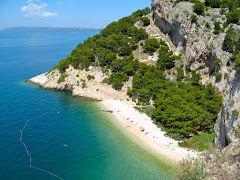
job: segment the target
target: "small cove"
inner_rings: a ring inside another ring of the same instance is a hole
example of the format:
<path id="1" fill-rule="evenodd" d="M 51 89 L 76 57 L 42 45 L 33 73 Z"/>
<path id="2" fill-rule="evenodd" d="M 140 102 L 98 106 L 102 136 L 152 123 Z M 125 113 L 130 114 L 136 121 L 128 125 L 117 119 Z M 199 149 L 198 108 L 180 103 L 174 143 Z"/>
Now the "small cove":
<path id="1" fill-rule="evenodd" d="M 0 136 L 2 140 L 0 157 L 2 161 L 0 168 L 0 175 L 1 179 L 56 179 L 48 174 L 29 168 L 29 159 L 23 146 L 20 141 L 20 131 L 27 120 L 33 118 L 50 110 L 56 107 L 56 110 L 49 113 L 28 124 L 24 131 L 23 138 L 27 146 L 32 157 L 33 165 L 39 167 L 46 169 L 65 179 L 170 179 L 173 169 L 168 165 L 163 163 L 139 147 L 131 140 L 123 134 L 115 124 L 111 122 L 106 114 L 103 113 L 96 103 L 90 102 L 71 96 L 71 92 L 63 91 L 49 91 L 24 83 L 25 80 L 32 77 L 49 70 L 61 59 L 66 57 L 76 45 L 94 34 L 92 33 L 19 33 L 15 34 L 0 34 L 0 51 L 1 55 L 0 66 L 0 82 L 1 102 L 0 106 L 1 112 L 0 117 L 1 125 Z"/>

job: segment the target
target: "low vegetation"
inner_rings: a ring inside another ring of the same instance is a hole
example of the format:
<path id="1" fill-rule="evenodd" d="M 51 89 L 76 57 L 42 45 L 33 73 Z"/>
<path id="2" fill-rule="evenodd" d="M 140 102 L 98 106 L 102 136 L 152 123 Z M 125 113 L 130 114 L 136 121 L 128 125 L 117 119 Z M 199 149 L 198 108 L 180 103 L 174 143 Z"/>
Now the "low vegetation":
<path id="1" fill-rule="evenodd" d="M 179 142 L 179 146 L 184 147 L 191 149 L 193 149 L 199 151 L 203 151 L 212 149 L 214 146 L 214 141 L 215 133 L 210 131 L 211 132 L 202 132 L 194 136 L 189 138 L 190 139 L 185 139 L 181 142 Z"/>
<path id="2" fill-rule="evenodd" d="M 175 172 L 174 176 L 176 180 L 200 180 L 205 178 L 206 176 L 207 178 L 207 174 L 204 170 L 205 167 L 202 161 L 200 160 L 195 160 L 191 159 L 193 160 L 184 160 L 179 163 L 179 166 Z"/>
<path id="3" fill-rule="evenodd" d="M 59 84 L 62 82 L 64 82 L 66 77 L 68 77 L 68 75 L 64 73 L 61 73 L 61 75 L 57 82 Z"/>
<path id="4" fill-rule="evenodd" d="M 231 61 L 235 63 L 235 69 L 238 70 L 239 70 L 240 66 L 240 37 L 239 33 L 233 28 L 231 27 L 227 30 L 226 34 L 222 47 L 223 50 L 228 52 L 231 53 L 232 53 L 233 57 L 232 55 Z"/>
<path id="5" fill-rule="evenodd" d="M 94 75 L 89 75 L 91 74 L 87 75 L 87 78 L 89 81 L 96 78 L 95 77 Z"/>
<path id="6" fill-rule="evenodd" d="M 216 80 L 219 81 L 222 79 L 222 73 L 218 72 L 216 74 Z"/>

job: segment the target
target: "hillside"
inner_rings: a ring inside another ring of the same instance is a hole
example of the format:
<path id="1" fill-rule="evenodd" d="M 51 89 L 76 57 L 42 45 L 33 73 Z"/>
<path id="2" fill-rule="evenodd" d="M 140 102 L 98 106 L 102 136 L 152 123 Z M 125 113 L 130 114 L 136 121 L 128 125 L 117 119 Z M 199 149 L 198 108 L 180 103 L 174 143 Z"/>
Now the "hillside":
<path id="1" fill-rule="evenodd" d="M 232 174 L 240 172 L 236 165 L 239 161 L 239 134 L 240 130 L 239 103 L 239 95 L 240 40 L 239 36 L 240 28 L 239 24 L 240 16 L 238 6 L 232 5 L 222 0 L 219 6 L 209 1 L 203 3 L 199 1 L 194 2 L 168 1 L 152 0 L 152 11 L 148 8 L 136 11 L 131 15 L 110 24 L 97 35 L 88 39 L 83 43 L 78 45 L 66 59 L 62 59 L 52 70 L 27 81 L 47 89 L 71 90 L 75 96 L 91 98 L 98 100 L 115 99 L 122 100 L 135 105 L 142 110 L 146 109 L 153 122 L 166 131 L 167 135 L 176 139 L 182 139 L 185 143 L 190 139 L 205 132 L 215 131 L 215 146 L 233 158 L 221 167 L 211 168 L 216 162 L 216 157 L 212 154 L 208 169 L 212 170 L 211 176 L 221 177 L 219 170 L 224 169 Z"/>

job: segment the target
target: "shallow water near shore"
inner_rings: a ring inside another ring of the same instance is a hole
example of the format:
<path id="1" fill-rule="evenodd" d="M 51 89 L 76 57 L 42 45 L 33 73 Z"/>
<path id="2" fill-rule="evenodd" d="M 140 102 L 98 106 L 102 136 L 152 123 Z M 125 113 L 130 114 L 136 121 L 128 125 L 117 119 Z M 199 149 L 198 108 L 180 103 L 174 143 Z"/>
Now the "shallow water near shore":
<path id="1" fill-rule="evenodd" d="M 99 107 L 96 103 L 87 101 L 71 96 L 71 92 L 63 91 L 49 91 L 28 84 L 24 82 L 25 80 L 49 70 L 61 59 L 66 57 L 76 45 L 94 34 L 90 33 L 11 33 L 7 34 L 0 34 L 0 103 L 0 124 L 0 136 L 1 140 L 0 147 L 1 152 L 0 157 L 1 161 L 0 166 L 0 179 L 57 179 L 52 175 L 29 167 L 29 158 L 23 145 L 20 141 L 20 131 L 28 120 L 43 115 L 29 122 L 23 132 L 23 140 L 32 158 L 32 166 L 41 168 L 64 179 L 150 179 L 157 180 L 172 179 L 171 175 L 174 170 L 172 166 L 165 163 L 154 157 L 135 144 L 132 140 L 127 137 L 119 129 Z"/>

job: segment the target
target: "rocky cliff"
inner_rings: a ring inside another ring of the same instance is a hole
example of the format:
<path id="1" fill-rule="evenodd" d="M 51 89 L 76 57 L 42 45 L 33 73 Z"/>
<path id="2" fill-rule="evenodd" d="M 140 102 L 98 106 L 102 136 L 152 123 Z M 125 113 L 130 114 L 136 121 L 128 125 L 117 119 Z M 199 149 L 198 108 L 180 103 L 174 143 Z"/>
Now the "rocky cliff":
<path id="1" fill-rule="evenodd" d="M 215 126 L 215 131 L 216 135 L 215 142 L 216 146 L 222 148 L 228 146 L 229 144 L 234 145 L 239 145 L 240 143 L 239 139 L 236 136 L 233 130 L 238 128 L 238 126 L 240 123 L 240 117 L 238 114 L 240 107 L 240 72 L 233 77 L 230 77 L 228 80 L 227 89 L 224 96 L 223 101 L 223 105 L 218 117 L 217 122 Z"/>
<path id="2" fill-rule="evenodd" d="M 230 53 L 226 52 L 221 49 L 223 41 L 224 41 L 225 33 L 221 33 L 218 35 L 213 34 L 214 21 L 218 21 L 224 22 L 225 15 L 221 15 L 216 9 L 212 9 L 207 12 L 210 16 L 198 16 L 198 20 L 197 23 L 191 23 L 191 15 L 195 14 L 192 9 L 193 3 L 187 2 L 182 2 L 175 4 L 174 2 L 166 0 L 153 0 L 152 3 L 153 15 L 153 19 L 156 25 L 168 38 L 175 47 L 176 48 L 171 49 L 176 53 L 181 53 L 183 56 L 185 71 L 187 73 L 192 70 L 197 70 L 201 74 L 202 78 L 202 83 L 206 84 L 210 82 L 216 87 L 218 92 L 220 92 L 223 96 L 225 89 L 225 85 L 227 84 L 227 80 L 223 78 L 219 81 L 217 81 L 215 76 L 216 72 L 221 72 L 222 74 L 229 73 L 231 66 L 230 68 L 226 65 L 231 55 Z M 221 59 L 221 63 L 217 66 L 212 62 L 217 59 Z M 205 22 L 209 22 L 212 28 L 210 29 L 205 27 Z M 215 15 L 217 17 L 214 19 L 210 18 Z"/>
<path id="3" fill-rule="evenodd" d="M 220 14 L 220 10 L 216 8 L 212 8 L 206 11 L 207 16 L 198 16 L 197 23 L 191 23 L 191 15 L 195 14 L 192 9 L 193 3 L 187 2 L 174 3 L 173 1 L 165 0 L 152 0 L 152 8 L 153 12 L 152 17 L 155 24 L 167 38 L 164 39 L 168 41 L 168 44 L 173 44 L 172 50 L 177 54 L 181 53 L 183 55 L 183 59 L 185 74 L 192 70 L 196 70 L 202 75 L 202 83 L 205 84 L 211 83 L 215 86 L 218 93 L 223 96 L 223 106 L 221 111 L 219 114 L 215 128 L 215 135 L 216 133 L 215 143 L 218 147 L 222 148 L 231 143 L 237 143 L 239 141 L 234 134 L 233 130 L 240 124 L 240 115 L 233 115 L 234 110 L 238 112 L 240 109 L 239 105 L 240 101 L 240 75 L 236 73 L 232 65 L 227 65 L 230 58 L 231 54 L 222 50 L 222 45 L 226 33 L 215 34 L 213 33 L 215 20 L 224 23 L 226 20 L 226 16 Z M 216 80 L 216 72 L 220 72 L 222 76 L 221 80 Z M 205 21 L 210 24 L 211 28 L 205 27 Z M 221 59 L 219 64 L 214 63 L 216 59 Z M 234 29 L 240 29 L 238 25 L 234 25 Z"/>

